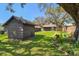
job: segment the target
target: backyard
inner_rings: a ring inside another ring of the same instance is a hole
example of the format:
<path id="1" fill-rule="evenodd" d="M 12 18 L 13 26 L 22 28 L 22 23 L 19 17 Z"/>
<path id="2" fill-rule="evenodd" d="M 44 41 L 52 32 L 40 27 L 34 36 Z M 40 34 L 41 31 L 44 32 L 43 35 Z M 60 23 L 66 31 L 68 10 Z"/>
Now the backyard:
<path id="1" fill-rule="evenodd" d="M 68 39 L 69 34 L 64 32 L 50 31 L 40 31 L 42 32 L 37 32 L 35 33 L 35 37 L 31 40 L 27 39 L 29 40 L 20 41 L 22 40 L 18 41 L 12 41 L 8 40 L 7 34 L 0 35 L 0 55 L 3 56 L 13 56 L 11 55 L 16 56 L 21 56 L 19 55 L 24 56 L 49 56 L 47 55 L 52 56 L 56 56 L 60 55 L 58 56 L 63 55 L 79 55 L 79 50 L 78 52 L 79 48 L 79 44 L 78 43 L 74 44 L 72 44 L 71 39 Z M 56 39 L 56 35 L 59 35 L 58 39 L 57 37 Z"/>

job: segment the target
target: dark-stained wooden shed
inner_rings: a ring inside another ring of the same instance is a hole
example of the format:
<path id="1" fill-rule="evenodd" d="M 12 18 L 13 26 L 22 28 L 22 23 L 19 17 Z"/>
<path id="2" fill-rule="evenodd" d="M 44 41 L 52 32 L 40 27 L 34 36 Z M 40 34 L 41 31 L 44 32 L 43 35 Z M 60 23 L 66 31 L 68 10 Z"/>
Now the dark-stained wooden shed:
<path id="1" fill-rule="evenodd" d="M 26 20 L 21 17 L 12 16 L 7 22 L 3 24 L 5 30 L 8 34 L 8 37 L 11 39 L 26 39 L 34 37 L 34 32 L 35 32 L 34 28 L 34 24 L 31 22 Z"/>

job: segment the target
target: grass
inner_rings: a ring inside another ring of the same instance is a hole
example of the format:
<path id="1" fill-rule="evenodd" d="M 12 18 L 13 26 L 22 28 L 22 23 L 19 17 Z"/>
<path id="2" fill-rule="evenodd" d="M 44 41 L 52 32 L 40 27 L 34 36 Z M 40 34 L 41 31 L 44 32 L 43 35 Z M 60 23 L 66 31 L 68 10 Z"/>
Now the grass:
<path id="1" fill-rule="evenodd" d="M 0 55 L 3 56 L 53 56 L 68 55 L 79 55 L 79 46 L 78 48 L 79 44 L 78 43 L 74 44 L 71 43 L 67 40 L 69 40 L 68 37 L 68 33 L 63 32 L 51 31 L 44 31 L 40 32 L 36 32 L 35 34 L 35 38 L 34 38 L 31 40 L 27 39 L 29 40 L 21 41 L 12 41 L 8 40 L 7 34 L 0 35 Z M 60 35 L 60 37 L 58 38 L 56 38 L 56 34 Z"/>

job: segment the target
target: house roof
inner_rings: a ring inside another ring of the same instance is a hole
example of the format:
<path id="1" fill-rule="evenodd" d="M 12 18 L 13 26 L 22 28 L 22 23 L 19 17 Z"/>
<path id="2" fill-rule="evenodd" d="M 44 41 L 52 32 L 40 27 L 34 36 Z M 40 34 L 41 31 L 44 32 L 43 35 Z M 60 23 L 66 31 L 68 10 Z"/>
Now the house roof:
<path id="1" fill-rule="evenodd" d="M 70 24 L 72 23 L 68 24 L 63 25 L 65 26 L 74 26 L 76 24 Z"/>
<path id="2" fill-rule="evenodd" d="M 11 16 L 9 20 L 4 23 L 3 26 L 7 25 L 12 19 L 15 19 L 23 23 L 23 24 L 34 25 L 33 23 L 21 17 L 13 16 Z"/>
<path id="3" fill-rule="evenodd" d="M 46 24 L 48 25 L 43 25 L 43 27 L 58 27 L 54 24 Z"/>
<path id="4" fill-rule="evenodd" d="M 37 28 L 41 28 L 41 26 L 37 23 L 36 22 L 34 27 Z"/>
<path id="5" fill-rule="evenodd" d="M 42 28 L 39 26 L 35 26 L 35 28 Z"/>

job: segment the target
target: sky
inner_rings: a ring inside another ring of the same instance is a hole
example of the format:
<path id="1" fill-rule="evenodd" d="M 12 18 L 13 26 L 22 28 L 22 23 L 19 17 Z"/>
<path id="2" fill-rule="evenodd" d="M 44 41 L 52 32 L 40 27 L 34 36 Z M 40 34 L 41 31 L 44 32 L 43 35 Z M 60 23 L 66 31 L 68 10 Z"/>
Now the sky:
<path id="1" fill-rule="evenodd" d="M 20 17 L 22 17 L 27 20 L 31 21 L 35 20 L 35 18 L 40 16 L 44 17 L 45 16 L 45 12 L 40 10 L 39 6 L 37 5 L 39 4 L 33 3 L 29 3 L 24 6 L 24 8 L 22 8 L 20 4 L 17 3 L 12 6 L 14 7 L 12 7 L 15 11 L 15 13 L 12 13 L 6 10 L 6 8 L 7 4 L 1 3 L 0 4 L 0 24 L 4 24 L 12 15 Z M 52 4 L 56 7 L 59 5 L 57 4 Z"/>
<path id="2" fill-rule="evenodd" d="M 13 15 L 20 17 L 22 16 L 23 18 L 29 20 L 29 21 L 33 21 L 36 17 L 41 16 L 46 16 L 44 15 L 45 13 L 40 11 L 40 9 L 37 4 L 33 4 L 35 3 L 25 5 L 25 7 L 23 8 L 20 7 L 20 4 L 14 4 L 13 8 L 15 11 L 15 13 L 12 13 L 6 10 L 6 8 L 7 4 L 0 3 L 0 23 L 4 24 L 2 23 L 4 23 Z"/>

